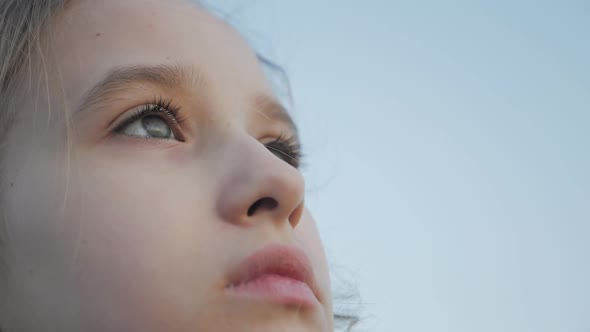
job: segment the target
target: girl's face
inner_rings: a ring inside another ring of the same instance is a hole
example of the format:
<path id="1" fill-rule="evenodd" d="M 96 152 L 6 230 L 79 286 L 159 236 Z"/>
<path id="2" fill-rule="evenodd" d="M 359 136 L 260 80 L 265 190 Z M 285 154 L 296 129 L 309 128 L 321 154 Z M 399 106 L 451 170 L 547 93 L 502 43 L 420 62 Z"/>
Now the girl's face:
<path id="1" fill-rule="evenodd" d="M 332 313 L 327 266 L 314 222 L 303 206 L 304 181 L 295 164 L 297 134 L 287 113 L 276 103 L 255 55 L 234 30 L 194 5 L 184 1 L 106 0 L 102 1 L 75 1 L 61 12 L 40 41 L 46 51 L 40 61 L 44 66 L 25 68 L 22 95 L 17 96 L 17 116 L 8 137 L 3 159 L 3 207 L 8 243 L 1 255 L 8 267 L 0 294 L 4 297 L 0 323 L 5 330 L 58 331 L 327 331 L 332 329 Z"/>

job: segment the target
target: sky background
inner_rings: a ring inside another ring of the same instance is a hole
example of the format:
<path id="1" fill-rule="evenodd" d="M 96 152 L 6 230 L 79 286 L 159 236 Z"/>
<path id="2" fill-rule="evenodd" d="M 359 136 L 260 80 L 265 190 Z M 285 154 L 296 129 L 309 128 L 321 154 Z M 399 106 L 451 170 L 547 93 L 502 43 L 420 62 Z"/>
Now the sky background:
<path id="1" fill-rule="evenodd" d="M 228 13 L 234 23 L 256 48 L 286 68 L 295 96 L 294 115 L 300 127 L 306 156 L 307 202 L 316 217 L 336 279 L 345 279 L 359 290 L 360 331 L 451 332 L 590 332 L 590 1 L 384 1 L 288 0 L 226 1 L 212 1 Z"/>

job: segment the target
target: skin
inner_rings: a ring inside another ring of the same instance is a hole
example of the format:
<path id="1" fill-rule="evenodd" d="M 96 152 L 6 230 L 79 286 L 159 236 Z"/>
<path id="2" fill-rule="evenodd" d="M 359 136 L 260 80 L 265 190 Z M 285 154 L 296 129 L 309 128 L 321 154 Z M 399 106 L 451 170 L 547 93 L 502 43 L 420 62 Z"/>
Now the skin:
<path id="1" fill-rule="evenodd" d="M 2 256 L 8 267 L 0 294 L 5 294 L 0 321 L 5 332 L 15 330 L 40 331 L 331 331 L 333 326 L 328 269 L 315 222 L 304 206 L 304 179 L 298 170 L 264 146 L 281 135 L 296 135 L 286 121 L 273 116 L 268 104 L 255 103 L 259 95 L 273 96 L 254 52 L 234 30 L 193 4 L 184 1 L 108 0 L 102 1 L 76 1 L 57 16 L 43 38 L 45 49 L 42 66 L 31 68 L 30 82 L 23 79 L 23 95 L 16 97 L 17 117 L 7 138 L 3 166 L 2 198 L 8 245 Z M 229 271 L 247 256 L 271 243 L 299 246 L 309 257 L 318 286 L 318 305 L 304 307 L 277 304 L 270 301 L 245 301 L 229 296 L 225 290 Z M 193 72 L 178 86 L 166 86 L 145 82 L 135 83 L 92 105 L 80 108 L 89 89 L 102 80 L 110 70 L 132 65 L 182 67 Z M 183 140 L 130 137 L 111 130 L 140 105 L 148 104 L 157 96 L 172 100 L 184 119 L 173 132 Z M 261 205 L 250 216 L 247 209 L 264 197 L 274 200 L 276 205 Z"/>

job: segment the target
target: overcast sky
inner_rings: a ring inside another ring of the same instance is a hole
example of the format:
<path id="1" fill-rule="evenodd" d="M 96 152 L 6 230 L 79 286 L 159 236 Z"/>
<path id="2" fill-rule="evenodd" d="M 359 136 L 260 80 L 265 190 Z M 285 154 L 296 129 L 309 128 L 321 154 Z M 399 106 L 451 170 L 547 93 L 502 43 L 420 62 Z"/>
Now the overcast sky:
<path id="1" fill-rule="evenodd" d="M 243 34 L 263 52 L 285 67 L 289 74 L 295 97 L 294 115 L 303 134 L 308 203 L 318 222 L 331 263 L 360 290 L 363 322 L 359 331 L 448 332 L 590 332 L 590 1 L 422 1 L 262 0 L 231 2 L 230 13 Z"/>

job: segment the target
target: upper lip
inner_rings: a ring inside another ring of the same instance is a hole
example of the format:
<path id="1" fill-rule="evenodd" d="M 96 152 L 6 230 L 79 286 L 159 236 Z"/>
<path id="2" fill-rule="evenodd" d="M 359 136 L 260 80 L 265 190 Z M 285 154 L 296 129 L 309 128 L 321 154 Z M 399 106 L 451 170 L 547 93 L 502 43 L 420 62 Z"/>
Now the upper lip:
<path id="1" fill-rule="evenodd" d="M 271 244 L 255 252 L 246 258 L 230 271 L 228 287 L 246 283 L 264 275 L 274 274 L 286 277 L 306 283 L 319 300 L 317 289 L 311 264 L 306 254 L 299 247 L 276 244 Z"/>

